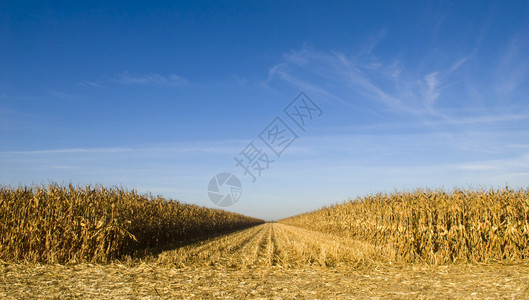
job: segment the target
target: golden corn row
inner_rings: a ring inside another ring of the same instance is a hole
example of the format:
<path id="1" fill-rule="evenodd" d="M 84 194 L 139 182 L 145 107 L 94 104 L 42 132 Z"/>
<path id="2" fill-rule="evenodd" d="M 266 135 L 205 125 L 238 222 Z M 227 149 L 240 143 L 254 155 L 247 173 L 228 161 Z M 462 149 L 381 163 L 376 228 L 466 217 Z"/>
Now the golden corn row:
<path id="1" fill-rule="evenodd" d="M 323 232 L 346 236 L 374 244 L 380 247 L 390 245 L 394 250 L 394 260 L 407 262 L 422 261 L 433 264 L 441 264 L 449 262 L 478 262 L 515 261 L 529 258 L 529 189 L 514 190 L 507 188 L 484 191 L 456 190 L 452 192 L 425 190 L 420 190 L 390 194 L 379 194 L 323 208 L 315 211 L 284 219 L 280 222 Z"/>
<path id="2" fill-rule="evenodd" d="M 77 261 L 104 262 L 130 254 L 138 250 L 181 242 L 210 235 L 216 233 L 256 225 L 264 221 L 235 213 L 176 202 L 158 197 L 149 196 L 118 188 L 68 186 L 64 187 L 52 184 L 47 187 L 0 187 L 0 260 L 57 263 Z"/>

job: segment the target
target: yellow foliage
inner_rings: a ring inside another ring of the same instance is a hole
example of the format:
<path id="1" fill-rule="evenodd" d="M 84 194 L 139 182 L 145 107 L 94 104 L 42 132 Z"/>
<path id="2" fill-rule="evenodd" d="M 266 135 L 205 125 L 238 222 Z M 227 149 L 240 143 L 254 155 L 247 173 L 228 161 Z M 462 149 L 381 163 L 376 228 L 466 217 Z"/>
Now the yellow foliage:
<path id="1" fill-rule="evenodd" d="M 64 187 L 53 184 L 46 187 L 22 187 L 16 188 L 0 187 L 0 260 L 57 263 L 77 261 L 104 262 L 151 247 L 157 247 L 203 237 L 213 234 L 263 223 L 261 220 L 230 212 L 191 205 L 156 197 L 140 194 L 120 188 L 104 188 L 100 186 L 72 186 Z"/>
<path id="2" fill-rule="evenodd" d="M 309 229 L 351 238 L 371 243 L 378 247 L 391 246 L 395 251 L 394 259 L 407 262 L 422 261 L 433 264 L 439 264 L 449 262 L 474 262 L 511 261 L 529 258 L 529 189 L 514 190 L 506 188 L 505 189 L 482 191 L 458 190 L 449 193 L 444 191 L 420 190 L 390 194 L 379 194 L 327 207 L 311 212 L 284 219 L 279 222 Z"/>

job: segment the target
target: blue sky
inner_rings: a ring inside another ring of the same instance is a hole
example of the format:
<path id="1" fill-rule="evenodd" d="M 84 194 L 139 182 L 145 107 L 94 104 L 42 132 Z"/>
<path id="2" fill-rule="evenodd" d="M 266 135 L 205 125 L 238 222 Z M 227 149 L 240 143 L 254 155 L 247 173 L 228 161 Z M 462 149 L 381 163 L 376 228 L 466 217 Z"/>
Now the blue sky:
<path id="1" fill-rule="evenodd" d="M 348 1 L 174 2 L 149 3 L 130 1 L 77 3 L 69 1 L 0 1 L 0 183 L 5 185 L 44 184 L 51 182 L 119 186 L 213 208 L 206 191 L 209 180 L 216 174 L 230 171 L 242 181 L 242 198 L 228 210 L 268 219 L 277 219 L 366 194 L 418 188 L 453 188 L 526 187 L 529 177 L 529 1 L 401 1 Z M 276 116 L 289 121 L 282 110 L 303 90 L 324 112 L 309 122 L 305 131 L 287 123 L 300 136 L 278 157 L 257 137 Z M 275 161 L 254 182 L 233 160 L 252 140 Z"/>

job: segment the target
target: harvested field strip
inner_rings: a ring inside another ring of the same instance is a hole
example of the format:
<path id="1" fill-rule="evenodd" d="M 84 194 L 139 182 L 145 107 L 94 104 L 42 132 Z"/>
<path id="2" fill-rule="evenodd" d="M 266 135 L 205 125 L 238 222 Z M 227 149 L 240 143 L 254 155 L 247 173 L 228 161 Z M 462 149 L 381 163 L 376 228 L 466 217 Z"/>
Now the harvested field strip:
<path id="1" fill-rule="evenodd" d="M 377 257 L 383 261 L 383 257 L 377 256 L 374 246 L 364 243 L 309 230 L 277 223 L 267 223 L 226 236 L 213 239 L 162 253 L 157 259 L 157 263 L 164 265 L 173 265 L 177 267 L 196 266 L 246 267 L 251 268 L 273 266 L 291 267 L 312 265 L 321 266 L 334 266 L 343 264 L 354 265 L 369 263 L 373 262 Z"/>

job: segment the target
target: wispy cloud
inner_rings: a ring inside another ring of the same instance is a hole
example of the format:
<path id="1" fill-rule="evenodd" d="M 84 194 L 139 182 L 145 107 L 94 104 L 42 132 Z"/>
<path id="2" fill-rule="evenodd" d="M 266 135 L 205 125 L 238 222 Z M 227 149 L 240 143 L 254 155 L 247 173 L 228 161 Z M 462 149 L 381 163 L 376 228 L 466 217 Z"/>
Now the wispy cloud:
<path id="1" fill-rule="evenodd" d="M 497 70 L 495 73 L 497 77 L 494 84 L 496 91 L 501 98 L 509 98 L 518 88 L 526 83 L 529 75 L 529 61 L 526 54 L 529 50 L 529 40 L 524 32 L 524 34 L 519 34 L 513 37 L 506 47 L 503 55 L 499 62 Z"/>
<path id="2" fill-rule="evenodd" d="M 286 64 L 279 64 L 270 69 L 268 81 L 278 78 L 285 81 L 299 89 L 313 95 L 323 96 L 323 99 L 327 99 L 331 101 L 335 101 L 348 106 L 353 106 L 353 104 L 336 95 L 331 92 L 308 81 L 306 81 L 293 75 L 289 71 L 289 66 Z M 264 83 L 265 86 L 268 86 L 268 83 Z"/>
<path id="3" fill-rule="evenodd" d="M 427 106 L 433 106 L 440 94 L 438 87 L 439 85 L 439 81 L 437 77 L 438 76 L 438 72 L 434 72 L 425 76 L 426 90 L 424 97 L 425 97 L 425 101 Z"/>
<path id="4" fill-rule="evenodd" d="M 66 148 L 54 149 L 32 150 L 8 151 L 0 151 L 0 155 L 42 155 L 65 154 L 93 154 L 116 153 L 125 153 L 129 152 L 142 153 L 186 153 L 207 153 L 230 154 L 234 154 L 241 150 L 237 146 L 246 141 L 240 140 L 223 140 L 225 141 L 211 142 L 205 142 L 183 143 L 156 145 L 145 145 L 133 147 L 112 147 L 90 148 Z"/>
<path id="5" fill-rule="evenodd" d="M 62 149 L 57 149 L 37 150 L 15 151 L 0 151 L 0 154 L 37 154 L 35 155 L 42 154 L 50 154 L 81 153 L 112 153 L 129 152 L 135 150 L 131 148 L 64 148 Z"/>
<path id="6" fill-rule="evenodd" d="M 453 72 L 460 68 L 463 64 L 469 60 L 471 56 L 470 55 L 465 57 L 464 57 L 456 61 L 451 67 L 449 71 L 449 72 Z"/>
<path id="7" fill-rule="evenodd" d="M 79 98 L 77 96 L 73 94 L 60 91 L 56 90 L 51 90 L 51 94 L 55 97 L 63 99 L 75 99 Z"/>
<path id="8" fill-rule="evenodd" d="M 178 75 L 172 74 L 166 76 L 154 73 L 137 74 L 133 74 L 128 72 L 124 72 L 116 75 L 112 78 L 112 81 L 125 85 L 143 85 L 166 86 L 182 86 L 190 84 L 188 80 Z"/>
<path id="9" fill-rule="evenodd" d="M 351 104 L 351 97 L 355 99 L 355 105 L 362 103 L 367 106 L 377 106 L 378 110 L 383 109 L 397 112 L 438 117 L 445 117 L 436 109 L 438 102 L 443 98 L 443 91 L 453 83 L 444 81 L 450 74 L 464 65 L 470 56 L 465 56 L 454 60 L 448 69 L 422 68 L 426 71 L 416 71 L 397 59 L 385 64 L 372 53 L 374 47 L 385 35 L 378 36 L 355 56 L 336 51 L 320 51 L 305 45 L 301 50 L 289 52 L 283 56 L 283 61 L 272 67 L 269 72 L 268 85 L 275 80 L 281 80 L 301 89 L 318 94 L 319 96 L 345 104 Z"/>
<path id="10" fill-rule="evenodd" d="M 487 160 L 468 162 L 469 163 L 454 164 L 452 167 L 467 171 L 492 171 L 499 172 L 505 174 L 516 172 L 528 174 L 527 171 L 527 167 L 529 167 L 529 155 L 525 154 L 517 156 L 511 158 L 499 159 Z"/>
<path id="11" fill-rule="evenodd" d="M 80 85 L 85 86 L 91 87 L 94 88 L 100 88 L 103 86 L 99 83 L 94 81 L 85 80 L 81 80 L 79 83 Z"/>

